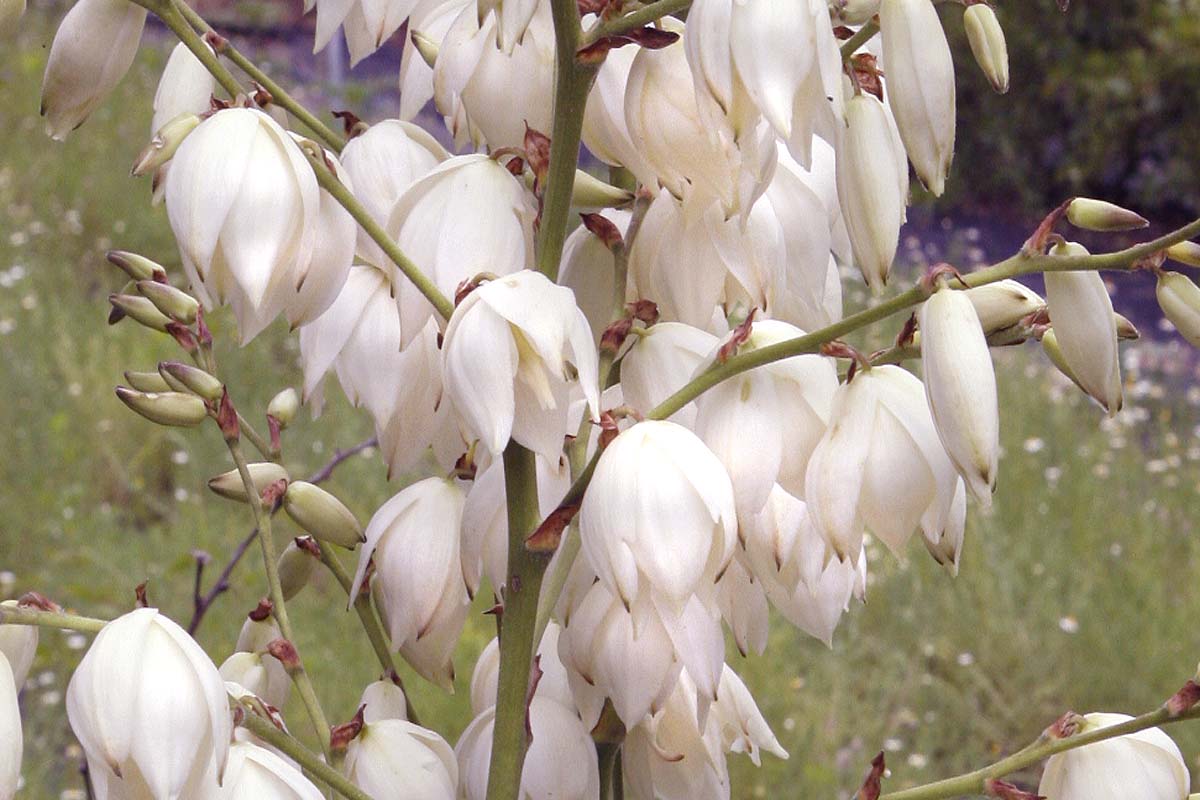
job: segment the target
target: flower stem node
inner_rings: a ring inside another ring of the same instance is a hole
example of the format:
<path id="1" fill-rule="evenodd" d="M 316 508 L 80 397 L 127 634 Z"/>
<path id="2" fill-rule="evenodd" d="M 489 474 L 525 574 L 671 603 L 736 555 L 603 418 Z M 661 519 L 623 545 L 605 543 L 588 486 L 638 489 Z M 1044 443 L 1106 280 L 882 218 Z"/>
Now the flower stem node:
<path id="1" fill-rule="evenodd" d="M 331 493 L 314 484 L 303 481 L 292 481 L 283 496 L 283 508 L 292 520 L 319 541 L 325 542 L 352 549 L 364 541 L 363 531 L 352 512 Z"/>
<path id="2" fill-rule="evenodd" d="M 158 282 L 165 283 L 167 279 L 165 269 L 158 263 L 138 254 L 126 251 L 113 250 L 106 253 L 106 259 L 127 274 L 132 281 L 154 280 Z"/>
<path id="3" fill-rule="evenodd" d="M 195 113 L 185 112 L 172 119 L 164 126 L 155 132 L 147 146 L 136 157 L 131 170 L 132 177 L 140 177 L 157 170 L 170 161 L 185 138 L 189 134 L 201 123 L 201 118 Z"/>
<path id="4" fill-rule="evenodd" d="M 1072 225 L 1087 230 L 1106 232 L 1128 231 L 1145 228 L 1150 223 L 1144 217 L 1132 211 L 1102 200 L 1080 197 L 1076 197 L 1069 202 L 1066 212 L 1067 219 Z"/>
<path id="5" fill-rule="evenodd" d="M 148 300 L 163 314 L 173 320 L 186 325 L 191 325 L 196 321 L 199 308 L 199 302 L 189 294 L 166 283 L 155 280 L 141 280 L 136 283 L 137 291 Z"/>
<path id="6" fill-rule="evenodd" d="M 1181 273 L 1164 271 L 1159 274 L 1156 289 L 1156 296 L 1163 313 L 1185 339 L 1194 346 L 1200 347 L 1200 288 L 1190 279 Z"/>
<path id="7" fill-rule="evenodd" d="M 239 472 L 235 469 L 212 478 L 207 483 L 209 489 L 221 497 L 238 502 L 248 502 L 248 497 Z M 289 479 L 289 474 L 283 466 L 273 462 L 259 462 L 249 464 L 248 468 L 255 491 L 257 499 L 266 488 L 276 481 Z"/>
<path id="8" fill-rule="evenodd" d="M 1006 94 L 1009 88 L 1009 64 L 1007 46 L 1003 30 L 993 9 L 987 3 L 981 2 L 967 7 L 964 13 L 964 25 L 970 47 L 977 63 L 997 93 Z"/>
<path id="9" fill-rule="evenodd" d="M 117 397 L 132 410 L 149 420 L 158 424 L 167 426 L 190 427 L 200 424 L 208 415 L 208 409 L 203 400 L 195 395 L 178 392 L 166 392 L 146 393 L 120 386 L 116 390 Z"/>
<path id="10" fill-rule="evenodd" d="M 159 372 L 164 381 L 176 392 L 190 392 L 209 402 L 215 402 L 221 399 L 224 392 L 224 385 L 215 377 L 200 368 L 180 362 L 159 362 Z"/>
<path id="11" fill-rule="evenodd" d="M 161 312 L 149 299 L 138 295 L 122 294 L 111 294 L 108 299 L 111 306 L 118 315 L 115 319 L 110 316 L 110 323 L 127 317 L 150 329 L 166 333 L 172 320 Z"/>

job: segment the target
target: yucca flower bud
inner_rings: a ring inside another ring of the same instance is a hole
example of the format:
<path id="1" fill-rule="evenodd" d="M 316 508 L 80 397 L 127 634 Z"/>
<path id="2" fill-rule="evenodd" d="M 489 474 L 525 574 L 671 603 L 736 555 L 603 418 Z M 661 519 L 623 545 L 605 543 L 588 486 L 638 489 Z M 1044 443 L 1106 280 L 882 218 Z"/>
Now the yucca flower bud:
<path id="1" fill-rule="evenodd" d="M 1190 780 L 1186 764 L 1178 747 L 1169 736 L 1158 727 L 1143 730 L 1097 742 L 1051 756 L 1046 763 L 1037 793 L 1053 800 L 1121 800 L 1133 797 L 1160 800 L 1184 800 L 1188 795 Z M 1129 715 L 1112 713 L 1090 713 L 1085 715 L 1079 733 L 1100 729 L 1131 720 Z"/>
<path id="2" fill-rule="evenodd" d="M 365 540 L 362 530 L 352 512 L 336 497 L 319 486 L 303 481 L 292 481 L 283 496 L 283 508 L 294 522 L 315 538 L 321 541 L 352 549 Z"/>
<path id="3" fill-rule="evenodd" d="M 6 657 L 13 675 L 14 682 L 18 690 L 23 686 L 35 656 L 39 638 L 37 627 L 28 625 L 0 625 L 0 653 Z M 0 606 L 15 608 L 19 604 L 14 600 L 0 601 Z"/>
<path id="4" fill-rule="evenodd" d="M 110 250 L 106 254 L 106 259 L 129 276 L 130 280 L 136 282 L 146 280 L 166 280 L 166 273 L 164 268 L 158 263 L 138 254 L 127 251 Z"/>
<path id="5" fill-rule="evenodd" d="M 1200 244 L 1189 241 L 1184 241 L 1168 247 L 1165 252 L 1168 258 L 1193 267 L 1200 267 Z"/>
<path id="6" fill-rule="evenodd" d="M 249 741 L 240 741 L 231 744 L 224 782 L 216 796 L 220 800 L 321 800 L 325 795 L 295 765 L 267 748 Z"/>
<path id="7" fill-rule="evenodd" d="M 66 692 L 66 706 L 71 728 L 81 743 L 96 778 L 115 789 L 100 796 L 172 798 L 199 796 L 204 788 L 220 781 L 226 767 L 232 723 L 223 679 L 202 649 L 183 629 L 151 607 L 133 611 L 108 623 L 98 634 L 71 679 Z"/>
<path id="8" fill-rule="evenodd" d="M 1163 313 L 1185 339 L 1194 346 L 1200 347 L 1200 287 L 1181 273 L 1163 271 L 1159 275 L 1156 287 L 1156 296 Z"/>
<path id="9" fill-rule="evenodd" d="M 266 413 L 278 423 L 281 429 L 287 428 L 294 420 L 300 406 L 300 399 L 298 393 L 290 387 L 279 392 L 269 401 Z"/>
<path id="10" fill-rule="evenodd" d="M 131 172 L 135 178 L 160 170 L 168 163 L 184 140 L 201 122 L 200 117 L 190 112 L 185 112 L 165 123 L 162 127 L 155 130 L 150 141 L 135 159 Z M 155 187 L 164 186 L 162 177 L 156 176 Z M 159 199 L 156 192 L 155 200 Z"/>
<path id="11" fill-rule="evenodd" d="M 159 371 L 164 380 L 177 391 L 184 392 L 190 392 L 205 400 L 214 401 L 219 400 L 226 389 L 219 379 L 198 367 L 180 362 L 160 362 Z"/>
<path id="12" fill-rule="evenodd" d="M 0 650 L 0 800 L 13 800 L 20 784 L 23 749 L 23 734 L 18 703 L 18 692 L 20 685 L 15 679 L 14 672 L 4 651 Z"/>
<path id="13" fill-rule="evenodd" d="M 290 691 L 291 679 L 286 673 L 278 660 L 266 653 L 240 651 L 234 653 L 221 664 L 219 671 L 223 680 L 237 684 L 275 708 L 283 708 Z"/>
<path id="14" fill-rule="evenodd" d="M 427 800 L 453 800 L 458 795 L 459 767 L 454 752 L 439 734 L 402 719 L 382 719 L 365 724 L 360 733 L 348 744 L 343 770 L 346 777 L 370 796 L 382 798 L 395 795 L 400 789 L 405 796 Z"/>
<path id="15" fill-rule="evenodd" d="M 921 182 L 936 196 L 941 196 L 954 151 L 956 112 L 955 82 L 951 52 L 932 0 L 883 0 L 880 9 L 880 28 L 883 50 L 883 70 L 886 77 L 887 97 L 907 153 Z"/>
<path id="16" fill-rule="evenodd" d="M 879 12 L 880 0 L 830 0 L 829 4 L 830 10 L 836 20 L 841 24 L 855 26 L 861 25 L 867 22 Z"/>
<path id="17" fill-rule="evenodd" d="M 191 427 L 199 424 L 207 418 L 208 410 L 203 400 L 195 395 L 178 392 L 144 393 L 120 386 L 116 388 L 116 396 L 129 408 L 150 421 L 166 426 Z"/>
<path id="18" fill-rule="evenodd" d="M 1130 341 L 1140 339 L 1140 332 L 1130 319 L 1119 313 L 1114 312 L 1114 319 L 1119 341 Z"/>
<path id="19" fill-rule="evenodd" d="M 291 478 L 284 467 L 273 462 L 257 462 L 248 464 L 248 470 L 253 484 L 257 499 L 267 487 L 280 480 L 287 481 Z M 247 502 L 247 494 L 239 472 L 235 469 L 209 479 L 207 485 L 210 490 L 221 497 L 239 502 Z"/>
<path id="20" fill-rule="evenodd" d="M 571 289 L 592 330 L 594 341 L 598 344 L 604 331 L 613 320 L 614 312 L 613 306 L 615 273 L 615 256 L 610 246 L 589 230 L 586 225 L 580 225 L 566 237 L 563 249 L 563 255 L 558 278 L 560 284 Z M 618 232 L 627 229 L 630 218 L 629 212 L 609 210 L 602 213 L 603 220 L 613 223 Z"/>
<path id="21" fill-rule="evenodd" d="M 50 50 L 42 87 L 41 112 L 47 119 L 47 131 L 52 138 L 60 141 L 86 120 L 116 86 L 128 70 L 136 55 L 147 13 L 146 8 L 121 0 L 79 0 L 68 12 L 56 34 Z"/>
<path id="22" fill-rule="evenodd" d="M 1003 30 L 992 7 L 983 1 L 966 7 L 964 14 L 964 25 L 970 47 L 978 65 L 993 87 L 1001 95 L 1009 90 L 1009 68 L 1007 46 Z"/>
<path id="23" fill-rule="evenodd" d="M 1016 280 L 1007 279 L 1000 281 L 968 289 L 963 292 L 973 305 L 985 336 L 989 336 L 1017 325 L 1022 319 L 1044 308 L 1046 303 L 1036 292 Z"/>
<path id="24" fill-rule="evenodd" d="M 168 325 L 173 321 L 161 312 L 149 299 L 138 295 L 122 294 L 111 294 L 108 299 L 111 306 L 123 316 L 131 319 L 148 328 L 161 332 L 166 332 Z"/>
<path id="25" fill-rule="evenodd" d="M 364 706 L 363 721 L 368 724 L 386 719 L 408 720 L 407 700 L 403 690 L 393 680 L 382 679 L 368 684 L 365 688 L 360 698 L 359 705 Z"/>
<path id="26" fill-rule="evenodd" d="M 158 393 L 172 391 L 172 388 L 157 371 L 153 372 L 125 371 L 123 375 L 129 385 L 137 391 L 145 393 Z"/>
<path id="27" fill-rule="evenodd" d="M 151 301 L 160 312 L 174 320 L 190 325 L 195 322 L 199 308 L 199 302 L 190 295 L 172 286 L 152 280 L 137 281 L 136 287 L 141 295 Z"/>
<path id="28" fill-rule="evenodd" d="M 918 312 L 918 321 L 922 335 L 921 350 L 926 394 L 939 438 L 972 494 L 986 508 L 990 506 L 996 483 L 999 447 L 998 403 L 994 368 L 981 324 L 971 300 L 962 293 L 943 287 L 926 300 Z"/>
<path id="29" fill-rule="evenodd" d="M 1121 409 L 1123 389 L 1121 380 L 1116 328 L 1111 299 L 1099 273 L 1094 271 L 1051 271 L 1044 274 L 1048 309 L 1055 335 L 1054 339 L 1072 376 L 1084 391 L 1091 396 L 1112 416 Z M 1060 256 L 1087 255 L 1086 249 L 1075 243 L 1058 244 L 1050 254 Z"/>
<path id="30" fill-rule="evenodd" d="M 900 228 L 905 221 L 908 190 L 908 167 L 897 130 L 884 105 L 872 95 L 863 93 L 853 97 L 846 104 L 845 125 L 836 163 L 837 194 L 856 263 L 872 290 L 879 293 L 886 283 L 897 248 Z"/>
<path id="31" fill-rule="evenodd" d="M 1150 222 L 1137 213 L 1105 201 L 1081 197 L 1075 197 L 1068 205 L 1066 215 L 1071 224 L 1084 229 L 1103 232 L 1124 231 L 1145 228 Z"/>
<path id="32" fill-rule="evenodd" d="M 290 600 L 298 594 L 308 583 L 315 569 L 318 558 L 307 549 L 298 545 L 294 539 L 286 547 L 279 557 L 277 568 L 280 579 L 282 592 L 285 600 Z"/>

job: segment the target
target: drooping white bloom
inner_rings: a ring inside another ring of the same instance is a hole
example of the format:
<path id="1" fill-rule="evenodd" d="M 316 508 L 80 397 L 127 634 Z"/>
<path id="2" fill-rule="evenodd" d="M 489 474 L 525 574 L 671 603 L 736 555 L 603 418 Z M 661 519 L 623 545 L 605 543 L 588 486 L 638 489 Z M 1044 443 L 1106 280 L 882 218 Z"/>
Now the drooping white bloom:
<path id="1" fill-rule="evenodd" d="M 908 189 L 908 170 L 904 150 L 895 126 L 884 105 L 872 95 L 863 93 L 852 97 L 846 104 L 845 125 L 838 150 L 837 165 L 837 191 L 855 262 L 871 289 L 878 293 L 886 282 L 896 252 L 900 228 L 905 221 Z"/>
<path id="2" fill-rule="evenodd" d="M 574 711 L 551 698 L 536 694 L 529 704 L 528 718 L 532 736 L 521 774 L 520 797 L 530 800 L 599 800 L 599 777 L 596 753 L 592 739 Z M 459 796 L 465 800 L 482 800 L 486 797 L 496 707 L 492 706 L 475 718 L 462 734 L 455 748 L 460 776 Z"/>
<path id="3" fill-rule="evenodd" d="M 740 677 L 726 664 L 722 673 L 717 699 L 711 708 L 719 723 L 723 747 L 729 752 L 746 753 L 757 767 L 761 765 L 761 752 L 765 751 L 783 759 L 788 759 L 788 753 L 780 744 L 764 718 L 748 689 Z"/>
<path id="4" fill-rule="evenodd" d="M 411 122 L 434 96 L 433 75 L 433 66 L 429 64 L 415 42 L 419 40 L 430 43 L 439 43 L 443 41 L 453 21 L 457 19 L 462 9 L 472 4 L 475 0 L 417 0 L 409 19 L 409 35 L 405 37 L 401 59 L 399 79 L 400 97 L 399 118 Z"/>
<path id="5" fill-rule="evenodd" d="M 643 414 L 647 413 L 689 381 L 705 359 L 709 357 L 719 342 L 718 338 L 707 331 L 677 322 L 660 322 L 647 329 L 633 343 L 622 360 L 621 385 L 625 402 Z M 694 402 L 677 411 L 670 419 L 690 428 L 695 420 L 695 406 Z"/>
<path id="6" fill-rule="evenodd" d="M 218 303 L 230 303 L 237 319 L 241 341 L 246 344 L 280 312 L 302 284 L 313 255 L 321 203 L 320 190 L 308 161 L 290 136 L 266 114 L 255 109 L 233 108 L 218 112 L 198 126 L 182 143 L 172 161 L 166 189 L 167 215 L 180 249 L 185 272 L 200 300 L 209 308 Z"/>
<path id="7" fill-rule="evenodd" d="M 966 508 L 966 490 L 964 481 L 960 478 L 948 514 L 940 518 L 934 509 L 928 510 L 921 523 L 923 540 L 927 550 L 936 562 L 944 566 L 953 575 L 957 577 L 965 532 Z"/>
<path id="8" fill-rule="evenodd" d="M 14 673 L 4 652 L 0 650 L 0 800 L 12 800 L 19 786 L 23 748 L 23 734 L 18 703 L 18 693 L 19 685 L 14 678 Z"/>
<path id="9" fill-rule="evenodd" d="M 434 477 L 414 483 L 384 503 L 369 522 L 350 597 L 356 597 L 373 555 L 376 568 L 373 584 L 381 598 L 380 610 L 389 631 L 392 644 L 424 678 L 448 689 L 453 684 L 452 653 L 466 619 L 469 603 L 460 563 L 459 530 L 464 500 L 463 490 L 452 480 Z"/>
<path id="10" fill-rule="evenodd" d="M 588 561 L 605 586 L 629 606 L 642 590 L 680 611 L 702 585 L 710 586 L 730 560 L 736 540 L 736 519 L 732 486 L 723 466 L 699 438 L 677 423 L 647 420 L 619 434 L 601 455 L 580 512 L 582 545 Z"/>
<path id="11" fill-rule="evenodd" d="M 1034 291 L 1018 281 L 1008 279 L 968 289 L 963 292 L 973 305 L 984 333 L 989 336 L 1017 325 L 1022 319 L 1045 308 L 1045 301 Z"/>
<path id="12" fill-rule="evenodd" d="M 381 225 L 386 225 L 392 210 L 399 198 L 414 182 L 427 174 L 439 163 L 450 156 L 435 139 L 418 126 L 398 120 L 385 120 L 369 127 L 364 133 L 351 139 L 342 151 L 341 161 L 354 189 L 355 196 L 366 208 L 373 219 Z M 382 269 L 388 263 L 376 242 L 359 227 L 357 233 L 357 253 L 361 258 Z"/>
<path id="13" fill-rule="evenodd" d="M 880 7 L 880 27 L 888 102 L 894 114 L 907 154 L 923 184 L 936 196 L 941 196 L 954 152 L 956 113 L 955 82 L 951 52 L 932 0 L 883 0 Z"/>
<path id="14" fill-rule="evenodd" d="M 83 747 L 94 772 L 100 779 L 133 797 L 174 798 L 192 796 L 224 773 L 232 725 L 224 682 L 204 651 L 183 629 L 151 607 L 130 612 L 108 623 L 99 633 L 70 680 L 65 698 L 70 725 Z"/>
<path id="15" fill-rule="evenodd" d="M 13 674 L 15 685 L 20 689 L 24 683 L 35 656 L 39 638 L 37 626 L 25 625 L 0 625 L 0 651 L 7 659 Z M 18 601 L 3 601 L 0 605 L 15 607 Z"/>
<path id="16" fill-rule="evenodd" d="M 213 796 L 214 800 L 319 800 L 325 796 L 297 767 L 274 752 L 251 742 L 235 742 L 230 746 L 228 766 L 221 787 Z"/>
<path id="17" fill-rule="evenodd" d="M 1188 797 L 1190 782 L 1188 770 L 1178 747 L 1169 736 L 1159 728 L 1149 728 L 1133 733 L 1097 742 L 1051 756 L 1047 761 L 1037 793 L 1053 800 L 1178 800 Z M 1129 715 L 1113 713 L 1091 713 L 1084 716 L 1080 733 L 1112 726 L 1132 719 Z"/>
<path id="18" fill-rule="evenodd" d="M 52 138 L 60 140 L 84 122 L 116 86 L 132 64 L 137 52 L 147 13 L 145 8 L 122 0 L 78 0 L 63 20 L 52 43 L 42 86 L 41 112 L 47 119 L 47 131 Z"/>
<path id="19" fill-rule="evenodd" d="M 365 724 L 359 735 L 349 743 L 343 770 L 348 779 L 371 796 L 381 798 L 395 795 L 399 787 L 403 787 L 403 796 L 415 800 L 454 800 L 458 795 L 459 769 L 454 752 L 440 735 L 406 720 L 384 719 Z"/>
<path id="20" fill-rule="evenodd" d="M 925 389 L 937 432 L 946 452 L 966 482 L 966 486 L 983 507 L 990 507 L 998 472 L 999 432 L 998 402 L 994 369 L 979 318 L 970 299 L 960 292 L 942 288 L 929 297 L 918 311 Z"/>
<path id="21" fill-rule="evenodd" d="M 769 633 L 769 606 L 762 582 L 735 557 L 718 582 L 716 588 L 716 600 L 722 617 L 729 629 L 739 652 L 744 656 L 752 652 L 761 655 L 765 650 Z"/>
<path id="22" fill-rule="evenodd" d="M 641 48 L 625 47 L 611 50 L 607 55 L 596 76 L 586 104 L 582 126 L 582 140 L 586 147 L 600 160 L 611 166 L 623 166 L 639 178 L 655 174 L 633 142 L 625 117 L 625 99 L 627 83 L 634 60 Z"/>
<path id="23" fill-rule="evenodd" d="M 216 88 L 215 78 L 182 42 L 173 49 L 161 76 L 153 102 L 153 113 L 150 133 L 155 133 L 180 114 L 187 113 L 201 114 L 209 110 L 211 98 Z"/>
<path id="24" fill-rule="evenodd" d="M 475 154 L 449 158 L 411 186 L 394 205 L 386 229 L 405 254 L 420 267 L 446 297 L 453 297 L 460 283 L 482 273 L 504 276 L 532 266 L 533 252 L 532 224 L 536 211 L 524 185 L 496 161 L 485 155 Z M 397 273 L 395 280 L 396 298 L 401 317 L 402 345 L 406 346 L 435 314 L 432 305 L 411 283 Z"/>
<path id="25" fill-rule="evenodd" d="M 504 53 L 511 53 L 518 43 L 522 41 L 537 11 L 548 4 L 537 0 L 477 0 L 476 5 L 477 17 L 482 20 L 493 11 L 497 21 L 497 45 Z"/>
<path id="26" fill-rule="evenodd" d="M 540 674 L 536 689 L 536 696 L 550 698 L 569 708 L 573 708 L 575 704 L 567 671 L 559 657 L 561 627 L 551 620 L 547 626 L 536 652 L 537 663 Z M 477 716 L 496 704 L 500 662 L 499 639 L 493 638 L 480 655 L 473 672 L 470 687 L 471 710 L 473 715 Z"/>
<path id="27" fill-rule="evenodd" d="M 992 7 L 983 2 L 966 7 L 964 14 L 964 26 L 972 52 L 978 64 L 996 92 L 1003 94 L 1007 92 L 1009 87 L 1009 67 L 1007 46 L 1003 30 Z"/>
<path id="28" fill-rule="evenodd" d="M 371 683 L 364 689 L 359 702 L 359 706 L 365 706 L 363 714 L 364 722 L 370 724 L 385 719 L 394 719 L 407 720 L 408 716 L 406 696 L 400 686 L 392 680 L 382 679 Z"/>
<path id="29" fill-rule="evenodd" d="M 315 6 L 317 13 L 316 31 L 313 53 L 320 52 L 329 42 L 340 25 L 344 30 L 352 66 L 373 53 L 397 30 L 413 10 L 417 0 L 306 0 L 305 7 L 306 14 Z"/>
<path id="30" fill-rule="evenodd" d="M 511 438 L 557 464 L 567 427 L 569 392 L 576 383 L 587 399 L 591 418 L 598 416 L 597 361 L 590 330 L 569 289 L 555 285 L 539 272 L 523 271 L 482 284 L 458 305 L 447 326 L 444 347 L 445 386 L 467 438 L 478 438 L 493 455 L 501 453 Z"/>
<path id="31" fill-rule="evenodd" d="M 717 385 L 698 399 L 695 431 L 725 466 L 732 481 L 740 514 L 752 516 L 762 509 L 774 484 L 779 483 L 791 492 L 802 495 L 809 457 L 826 431 L 838 382 L 834 361 L 819 355 L 800 355 L 743 373 Z M 776 319 L 754 323 L 749 337 L 739 350 L 746 352 L 804 335 L 804 331 Z"/>
<path id="32" fill-rule="evenodd" d="M 899 367 L 886 365 L 861 372 L 836 392 L 828 430 L 811 455 L 805 478 L 805 497 L 813 524 L 841 561 L 856 560 L 861 552 L 862 533 L 865 526 L 897 553 L 931 510 L 937 521 L 945 520 L 952 504 L 958 476 L 937 435 L 921 381 Z"/>
<path id="33" fill-rule="evenodd" d="M 1112 416 L 1121 409 L 1123 398 L 1116 328 L 1111 299 L 1098 272 L 1090 271 L 1072 272 L 1054 271 L 1045 273 L 1046 300 L 1057 344 L 1071 373 L 1080 386 Z M 1072 243 L 1055 247 L 1055 255 L 1083 255 L 1088 252 L 1081 246 Z"/>

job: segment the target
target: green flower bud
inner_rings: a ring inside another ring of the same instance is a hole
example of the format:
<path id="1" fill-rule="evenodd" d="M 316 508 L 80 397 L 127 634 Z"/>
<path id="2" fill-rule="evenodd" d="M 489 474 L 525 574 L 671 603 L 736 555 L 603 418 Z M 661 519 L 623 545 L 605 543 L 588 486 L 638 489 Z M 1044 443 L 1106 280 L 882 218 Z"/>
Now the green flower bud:
<path id="1" fill-rule="evenodd" d="M 134 281 L 150 280 L 160 277 L 165 280 L 166 274 L 165 270 L 162 266 L 151 260 L 132 252 L 114 250 L 105 254 L 108 261 L 122 270 Z"/>
<path id="2" fill-rule="evenodd" d="M 1181 273 L 1173 272 L 1161 272 L 1156 287 L 1156 295 L 1163 313 L 1185 339 L 1194 346 L 1200 347 L 1200 287 Z"/>
<path id="3" fill-rule="evenodd" d="M 1077 227 L 1088 230 L 1108 232 L 1138 229 L 1148 227 L 1148 221 L 1137 213 L 1105 201 L 1080 197 L 1072 199 L 1068 206 L 1066 214 L 1068 220 Z"/>
<path id="4" fill-rule="evenodd" d="M 299 396 L 295 390 L 290 387 L 276 394 L 269 403 L 267 409 L 267 415 L 275 419 L 279 424 L 280 429 L 285 429 L 294 419 L 299 410 L 300 404 Z"/>
<path id="5" fill-rule="evenodd" d="M 127 371 L 123 373 L 127 383 L 134 389 L 140 392 L 151 393 L 157 393 L 173 391 L 172 387 L 168 384 L 158 372 L 147 372 Z"/>
<path id="6" fill-rule="evenodd" d="M 314 571 L 318 559 L 307 549 L 297 545 L 296 541 L 291 541 L 280 556 L 278 562 L 278 572 L 285 601 L 289 601 L 299 593 L 308 583 Z M 304 541 L 312 542 L 311 538 Z"/>
<path id="7" fill-rule="evenodd" d="M 1009 90 L 1009 65 L 1007 48 L 1004 33 L 992 8 L 983 2 L 967 7 L 964 14 L 964 24 L 971 50 L 978 64 L 997 93 L 1004 94 Z"/>
<path id="8" fill-rule="evenodd" d="M 440 47 L 437 40 L 420 31 L 415 30 L 410 33 L 411 40 L 417 52 L 431 70 L 435 65 Z"/>
<path id="9" fill-rule="evenodd" d="M 208 482 L 208 488 L 221 497 L 239 502 L 246 502 L 248 498 L 239 472 L 235 469 L 212 478 Z M 269 486 L 277 481 L 290 479 L 288 473 L 281 465 L 271 462 L 258 462 L 247 465 L 256 492 L 259 496 Z"/>
<path id="10" fill-rule="evenodd" d="M 166 333 L 168 325 L 173 321 L 157 309 L 151 301 L 142 296 L 121 294 L 111 294 L 108 299 L 111 305 L 124 316 L 128 317 L 149 328 Z"/>
<path id="11" fill-rule="evenodd" d="M 352 549 L 365 540 L 362 530 L 353 513 L 332 494 L 313 484 L 302 481 L 297 481 L 289 484 L 283 499 L 283 508 L 294 522 L 318 540 Z"/>
<path id="12" fill-rule="evenodd" d="M 1180 263 L 1194 267 L 1200 267 L 1200 243 L 1188 241 L 1184 241 L 1171 246 L 1166 251 L 1167 257 Z"/>
<path id="13" fill-rule="evenodd" d="M 184 112 L 168 122 L 154 134 L 150 142 L 136 158 L 131 173 L 134 177 L 139 177 L 156 170 L 171 159 L 187 135 L 199 125 L 202 120 L 196 114 Z"/>
<path id="14" fill-rule="evenodd" d="M 145 393 L 121 386 L 116 389 L 117 396 L 130 408 L 150 421 L 163 425 L 186 427 L 195 426 L 204 420 L 208 414 L 206 406 L 200 398 L 190 394 L 174 392 Z"/>
<path id="15" fill-rule="evenodd" d="M 582 170 L 576 170 L 572 193 L 572 205 L 581 208 L 604 208 L 624 205 L 634 200 L 634 193 L 611 185 Z"/>
<path id="16" fill-rule="evenodd" d="M 224 391 L 224 386 L 218 379 L 200 368 L 179 362 L 160 362 L 159 367 L 159 372 L 164 381 L 173 386 L 183 386 L 176 391 L 185 391 L 195 394 L 208 401 L 215 401 L 220 399 Z"/>
<path id="17" fill-rule="evenodd" d="M 1132 322 L 1122 314 L 1114 312 L 1114 317 L 1118 340 L 1127 341 L 1136 340 L 1140 338 L 1140 332 Z"/>
<path id="18" fill-rule="evenodd" d="M 187 325 L 195 323 L 200 305 L 198 301 L 187 293 L 170 285 L 151 280 L 136 282 L 137 291 L 152 303 L 161 312 L 172 319 Z"/>

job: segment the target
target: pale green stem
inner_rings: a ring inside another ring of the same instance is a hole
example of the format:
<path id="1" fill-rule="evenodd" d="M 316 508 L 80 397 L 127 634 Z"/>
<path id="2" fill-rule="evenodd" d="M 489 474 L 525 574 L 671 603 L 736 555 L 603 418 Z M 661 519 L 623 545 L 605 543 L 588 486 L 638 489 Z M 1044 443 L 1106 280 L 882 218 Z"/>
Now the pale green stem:
<path id="1" fill-rule="evenodd" d="M 271 745 L 300 764 L 305 770 L 350 800 L 374 800 L 371 796 L 351 782 L 343 775 L 293 737 L 277 728 L 270 722 L 252 713 L 245 712 L 239 724 L 255 736 Z"/>
<path id="2" fill-rule="evenodd" d="M 0 605 L 0 624 L 25 625 L 70 630 L 91 634 L 97 633 L 109 622 L 105 620 L 62 612 L 45 611 L 30 607 Z"/>
<path id="3" fill-rule="evenodd" d="M 686 9 L 691 5 L 692 0 L 657 0 L 637 10 L 605 22 L 598 23 L 590 29 L 583 41 L 584 46 L 590 45 L 603 37 L 626 33 L 654 22 L 661 18 Z"/>
<path id="4" fill-rule="evenodd" d="M 871 20 L 866 23 L 849 39 L 844 42 L 841 47 L 841 53 L 844 61 L 848 61 L 854 55 L 857 50 L 865 44 L 879 32 L 879 27 L 877 22 Z"/>
<path id="5" fill-rule="evenodd" d="M 257 432 L 251 424 L 238 411 L 238 419 L 240 431 L 251 443 L 260 454 L 264 458 L 271 461 L 278 461 L 280 457 L 280 453 L 272 453 L 269 442 Z"/>
<path id="6" fill-rule="evenodd" d="M 614 788 L 620 781 L 620 776 L 617 772 L 620 768 L 619 756 L 621 747 L 620 743 L 596 743 L 597 756 L 600 779 L 600 785 L 599 800 L 614 800 L 615 795 Z"/>

